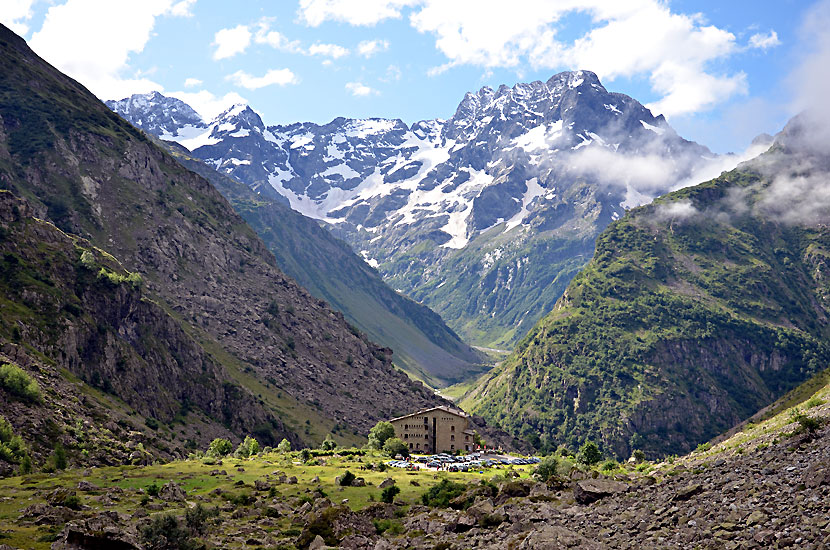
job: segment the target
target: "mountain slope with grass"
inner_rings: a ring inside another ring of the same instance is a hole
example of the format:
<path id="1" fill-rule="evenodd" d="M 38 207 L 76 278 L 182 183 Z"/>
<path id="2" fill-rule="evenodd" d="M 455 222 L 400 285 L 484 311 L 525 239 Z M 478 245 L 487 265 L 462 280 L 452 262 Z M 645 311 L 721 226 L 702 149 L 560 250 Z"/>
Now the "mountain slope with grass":
<path id="1" fill-rule="evenodd" d="M 186 149 L 172 142 L 163 142 L 184 166 L 208 179 L 255 231 L 274 255 L 280 268 L 316 297 L 323 299 L 345 315 L 347 319 L 374 340 L 393 350 L 393 362 L 412 376 L 435 386 L 443 386 L 471 376 L 485 367 L 485 358 L 467 345 L 430 309 L 394 291 L 383 281 L 378 272 L 352 251 L 349 246 L 313 220 L 302 215 L 275 198 L 260 194 L 192 157 Z"/>
<path id="2" fill-rule="evenodd" d="M 146 297 L 157 303 L 232 379 L 226 381 L 245 387 L 306 444 L 316 444 L 331 431 L 342 441 L 358 441 L 377 420 L 444 402 L 419 383 L 413 382 L 391 365 L 390 350 L 378 346 L 322 301 L 313 297 L 278 269 L 272 254 L 254 232 L 209 182 L 188 170 L 79 85 L 37 57 L 20 38 L 4 27 L 0 29 L 0 161 L 0 187 L 27 201 L 35 217 L 49 221 L 66 234 L 79 236 L 118 259 L 126 269 L 141 276 Z M 73 356 L 72 342 L 67 342 L 66 356 Z"/>
<path id="3" fill-rule="evenodd" d="M 714 180 L 661 197 L 652 204 L 631 211 L 601 234 L 593 260 L 572 282 L 552 312 L 534 327 L 508 360 L 482 378 L 461 404 L 514 434 L 529 437 L 540 447 L 574 446 L 593 438 L 608 453 L 624 458 L 637 448 L 652 456 L 686 452 L 755 413 L 830 363 L 828 339 L 830 232 L 826 193 L 830 180 L 827 150 L 816 150 L 805 129 L 809 122 L 801 117 L 790 122 L 769 152 Z"/>

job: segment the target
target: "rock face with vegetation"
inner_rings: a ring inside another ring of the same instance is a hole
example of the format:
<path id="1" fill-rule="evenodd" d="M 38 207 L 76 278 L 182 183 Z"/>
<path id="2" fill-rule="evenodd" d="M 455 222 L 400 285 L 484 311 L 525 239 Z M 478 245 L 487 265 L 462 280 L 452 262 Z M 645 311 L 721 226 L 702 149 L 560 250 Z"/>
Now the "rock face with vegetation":
<path id="1" fill-rule="evenodd" d="M 639 448 L 651 456 L 686 452 L 751 415 L 814 373 L 830 364 L 827 263 L 830 256 L 829 211 L 824 192 L 830 180 L 826 151 L 815 151 L 801 119 L 796 119 L 779 135 L 771 151 L 714 180 L 670 194 L 629 213 L 600 235 L 594 259 L 574 280 L 552 312 L 532 330 L 504 365 L 485 376 L 461 404 L 511 432 L 532 438 L 538 447 L 573 446 L 592 438 L 607 452 L 623 458 Z"/>
<path id="2" fill-rule="evenodd" d="M 221 377 L 215 398 L 204 397 L 207 415 L 233 400 L 229 394 L 254 395 L 258 405 L 228 407 L 226 425 L 235 427 L 258 419 L 279 418 L 282 422 L 263 422 L 260 438 L 275 443 L 288 434 L 294 442 L 317 443 L 332 431 L 339 441 L 357 441 L 377 420 L 443 402 L 419 383 L 411 382 L 391 365 L 389 350 L 375 345 L 324 302 L 311 296 L 277 268 L 273 255 L 209 182 L 187 170 L 80 86 L 38 58 L 21 39 L 4 27 L 0 31 L 0 187 L 25 200 L 34 217 L 47 220 L 67 235 L 76 235 L 120 261 L 125 269 L 142 277 L 141 295 L 116 284 L 114 297 L 101 298 L 101 318 L 70 297 L 58 298 L 48 284 L 29 281 L 53 278 L 45 253 L 26 258 L 33 271 L 22 278 L 38 292 L 23 292 L 18 300 L 42 300 L 54 308 L 69 304 L 60 315 L 44 318 L 45 327 L 34 327 L 18 320 L 23 313 L 16 298 L 11 300 L 0 337 L 7 342 L 48 331 L 50 348 L 36 359 L 66 367 L 140 410 L 168 417 L 176 410 L 189 407 L 175 387 L 178 379 Z M 121 357 L 130 362 L 132 352 L 118 340 L 129 337 L 136 341 L 145 336 L 143 355 L 156 355 L 159 362 L 146 364 L 150 393 L 140 406 L 139 377 L 116 380 Z M 146 322 L 170 337 L 166 340 L 141 333 Z M 76 315 L 89 320 L 68 328 L 60 324 Z M 103 252 L 93 254 L 98 263 Z"/>
<path id="3" fill-rule="evenodd" d="M 0 302 L 3 312 L 0 318 L 0 357 L 4 364 L 0 369 L 0 411 L 26 443 L 37 464 L 42 464 L 55 445 L 62 444 L 76 461 L 89 464 L 113 464 L 145 460 L 152 456 L 167 457 L 182 456 L 182 448 L 198 446 L 218 434 L 256 433 L 270 441 L 281 434 L 299 443 L 300 439 L 249 391 L 234 383 L 228 371 L 216 361 L 162 308 L 144 294 L 142 277 L 126 271 L 113 257 L 84 240 L 67 235 L 48 222 L 36 219 L 26 202 L 0 190 Z"/>

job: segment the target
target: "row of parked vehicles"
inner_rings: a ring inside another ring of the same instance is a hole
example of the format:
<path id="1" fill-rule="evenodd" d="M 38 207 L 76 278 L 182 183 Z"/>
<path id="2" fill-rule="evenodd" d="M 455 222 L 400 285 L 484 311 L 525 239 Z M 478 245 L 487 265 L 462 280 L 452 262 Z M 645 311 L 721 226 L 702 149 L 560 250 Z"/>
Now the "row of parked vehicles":
<path id="1" fill-rule="evenodd" d="M 399 459 L 386 462 L 389 466 L 416 470 L 421 467 L 432 468 L 441 468 L 451 471 L 467 471 L 506 465 L 526 465 L 539 463 L 540 459 L 536 457 L 488 457 L 480 453 L 472 453 L 467 455 L 455 456 L 444 453 L 434 455 L 420 456 L 413 456 L 406 460 Z"/>

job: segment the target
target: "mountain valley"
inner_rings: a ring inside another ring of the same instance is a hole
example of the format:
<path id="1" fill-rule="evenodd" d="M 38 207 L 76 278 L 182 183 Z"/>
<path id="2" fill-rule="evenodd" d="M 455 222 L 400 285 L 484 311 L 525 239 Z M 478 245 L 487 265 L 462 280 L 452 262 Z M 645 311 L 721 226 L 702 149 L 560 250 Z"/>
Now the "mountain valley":
<path id="1" fill-rule="evenodd" d="M 557 74 L 551 80 L 468 93 L 450 119 L 421 121 L 408 126 L 399 120 L 338 118 L 325 125 L 305 123 L 268 127 L 251 107 L 239 104 L 208 123 L 181 101 L 155 93 L 107 102 L 113 110 L 149 134 L 181 144 L 210 166 L 246 184 L 259 193 L 289 203 L 294 210 L 325 223 L 336 236 L 349 242 L 394 288 L 435 310 L 467 342 L 497 348 L 513 346 L 556 301 L 570 280 L 591 257 L 597 235 L 628 208 L 644 203 L 684 182 L 705 180 L 738 161 L 730 157 L 719 158 L 706 148 L 680 138 L 662 117 L 655 117 L 632 97 L 608 92 L 590 70 Z"/>

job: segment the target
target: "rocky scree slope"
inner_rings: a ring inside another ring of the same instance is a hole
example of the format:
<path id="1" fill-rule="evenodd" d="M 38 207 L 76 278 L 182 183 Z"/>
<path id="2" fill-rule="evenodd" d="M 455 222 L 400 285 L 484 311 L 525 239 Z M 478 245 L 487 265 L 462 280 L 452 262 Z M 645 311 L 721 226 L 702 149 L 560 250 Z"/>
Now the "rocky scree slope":
<path id="1" fill-rule="evenodd" d="M 551 80 L 468 93 L 451 119 L 424 121 L 408 126 L 399 120 L 338 118 L 325 125 L 302 123 L 268 127 L 250 107 L 237 105 L 210 122 L 185 122 L 179 101 L 150 94 L 107 103 L 122 116 L 162 138 L 179 142 L 202 160 L 262 193 L 280 198 L 305 215 L 327 222 L 338 237 L 345 239 L 397 289 L 434 309 L 467 341 L 497 347 L 515 343 L 554 304 L 574 274 L 590 259 L 597 234 L 629 207 L 640 205 L 709 166 L 715 156 L 706 148 L 680 138 L 665 121 L 628 96 L 608 92 L 590 70 L 557 74 Z"/>
<path id="2" fill-rule="evenodd" d="M 204 448 L 213 437 L 236 437 L 232 434 L 256 433 L 266 442 L 285 437 L 299 445 L 302 441 L 250 392 L 234 383 L 229 373 L 200 347 L 169 314 L 142 293 L 140 278 L 130 276 L 114 258 L 84 240 L 67 235 L 48 222 L 37 219 L 28 204 L 7 191 L 0 191 L 0 362 L 21 367 L 40 387 L 40 399 L 17 394 L 0 384 L 0 414 L 29 445 L 36 465 L 40 466 L 58 441 L 69 451 L 71 462 L 100 465 L 185 456 L 187 447 Z"/>
<path id="3" fill-rule="evenodd" d="M 830 178 L 826 152 L 809 152 L 791 137 L 799 133 L 797 119 L 785 129 L 769 152 L 716 179 L 669 194 L 613 223 L 599 238 L 594 259 L 573 281 L 554 309 L 528 335 L 502 367 L 485 376 L 461 403 L 516 435 L 525 433 L 539 446 L 578 445 L 589 438 L 599 442 L 607 452 L 623 458 L 639 447 L 652 457 L 685 452 L 747 418 L 830 362 L 827 263 L 830 252 L 827 210 L 822 198 Z"/>
<path id="4" fill-rule="evenodd" d="M 28 201 L 38 217 L 50 220 L 65 232 L 78 235 L 118 258 L 128 270 L 142 275 L 147 294 L 179 321 L 210 355 L 230 371 L 239 382 L 254 390 L 307 443 L 315 443 L 335 427 L 339 437 L 355 438 L 355 432 L 366 432 L 378 419 L 443 402 L 419 383 L 413 383 L 391 365 L 389 351 L 373 344 L 320 300 L 312 297 L 278 269 L 272 254 L 208 181 L 187 170 L 76 83 L 38 58 L 19 37 L 4 28 L 0 29 L 0 66 L 5 77 L 0 85 L 0 184 Z"/>
<path id="5" fill-rule="evenodd" d="M 188 169 L 201 175 L 211 182 L 255 231 L 274 255 L 280 268 L 315 296 L 325 300 L 373 340 L 393 350 L 393 362 L 412 376 L 434 386 L 441 387 L 475 375 L 486 367 L 484 357 L 464 343 L 432 310 L 396 292 L 385 283 L 376 270 L 355 254 L 349 246 L 313 220 L 295 211 L 278 199 L 261 194 L 195 158 L 183 147 L 173 142 L 160 142 Z"/>

